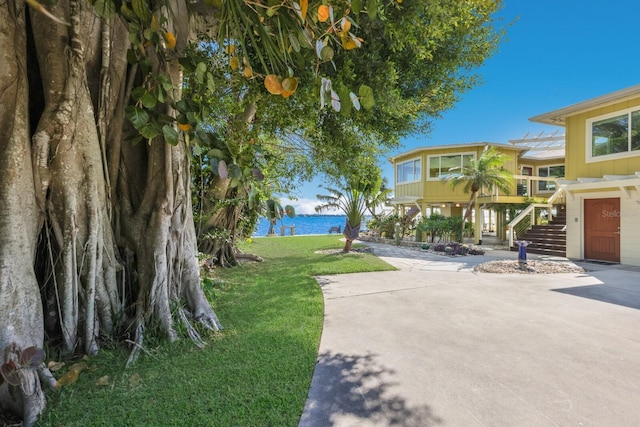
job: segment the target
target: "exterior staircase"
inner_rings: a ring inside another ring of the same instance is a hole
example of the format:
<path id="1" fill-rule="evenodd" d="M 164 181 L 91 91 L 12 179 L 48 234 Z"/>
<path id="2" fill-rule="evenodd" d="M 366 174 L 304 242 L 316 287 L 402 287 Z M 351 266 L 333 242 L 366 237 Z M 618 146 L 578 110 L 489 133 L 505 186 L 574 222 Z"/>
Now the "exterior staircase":
<path id="1" fill-rule="evenodd" d="M 566 257 L 566 212 L 565 205 L 556 205 L 557 209 L 557 214 L 548 225 L 534 225 L 521 236 L 517 239 L 531 242 L 526 248 L 528 253 L 542 254 L 545 255 Z M 516 252 L 519 247 L 515 243 L 511 250 Z"/>

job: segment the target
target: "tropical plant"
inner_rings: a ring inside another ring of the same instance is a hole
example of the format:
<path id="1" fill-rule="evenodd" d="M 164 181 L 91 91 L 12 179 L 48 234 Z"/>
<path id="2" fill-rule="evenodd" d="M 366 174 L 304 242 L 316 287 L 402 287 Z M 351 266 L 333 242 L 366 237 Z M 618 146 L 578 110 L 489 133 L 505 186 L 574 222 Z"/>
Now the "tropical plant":
<path id="1" fill-rule="evenodd" d="M 505 193 L 509 194 L 513 185 L 513 175 L 502 167 L 507 159 L 507 155 L 500 153 L 495 147 L 486 146 L 478 159 L 472 159 L 468 166 L 451 168 L 448 173 L 442 177 L 443 182 L 449 182 L 452 188 L 462 185 L 465 193 L 469 193 L 469 200 L 466 209 L 463 221 L 469 221 L 472 215 L 474 202 L 480 189 L 485 188 L 490 191 L 496 187 Z M 462 227 L 460 232 L 465 233 Z"/>
<path id="2" fill-rule="evenodd" d="M 341 188 L 336 188 L 322 187 L 330 193 L 327 195 L 317 195 L 318 200 L 325 203 L 315 207 L 316 212 L 322 212 L 339 210 L 343 212 L 346 216 L 345 226 L 343 231 L 346 241 L 344 248 L 344 252 L 350 252 L 353 241 L 359 237 L 360 230 L 366 210 L 366 196 L 364 192 L 356 187 L 346 185 Z"/>
<path id="3" fill-rule="evenodd" d="M 343 171 L 362 151 L 361 144 L 383 144 L 424 126 L 476 82 L 468 70 L 481 64 L 494 49 L 499 37 L 491 25 L 500 1 L 475 0 L 442 3 L 438 8 L 425 0 L 408 2 L 358 1 L 233 1 L 63 0 L 46 2 L 10 0 L 0 3 L 0 41 L 4 49 L 0 69 L 0 273 L 0 344 L 5 362 L 29 347 L 45 348 L 56 342 L 67 355 L 94 354 L 100 349 L 102 337 L 129 337 L 132 363 L 140 354 L 146 334 L 157 333 L 172 341 L 178 338 L 181 324 L 200 346 L 198 325 L 214 330 L 222 327 L 200 284 L 191 193 L 190 157 L 194 146 L 223 151 L 211 153 L 208 162 L 223 185 L 239 190 L 225 193 L 225 201 L 235 201 L 230 219 L 241 209 L 244 184 L 238 175 L 254 169 L 234 159 L 240 144 L 226 144 L 228 133 L 211 130 L 209 92 L 194 91 L 195 82 L 211 91 L 218 84 L 209 63 L 186 48 L 196 34 L 212 33 L 230 81 L 228 89 L 244 78 L 256 83 L 263 92 L 239 90 L 236 109 L 227 97 L 213 97 L 229 110 L 225 118 L 240 117 L 244 128 L 252 127 L 250 106 L 266 97 L 277 100 L 287 114 L 296 115 L 314 100 L 319 114 L 306 116 L 299 128 L 302 142 L 313 141 L 324 165 L 337 158 Z M 25 426 L 33 425 L 46 403 L 37 374 L 46 374 L 46 367 L 21 370 L 30 386 L 29 394 L 7 383 L 0 384 L 0 407 L 20 413 Z M 274 149 L 269 154 L 283 170 L 290 165 Z M 223 239 L 233 235 L 224 224 L 211 230 Z M 273 128 L 289 134 L 276 119 Z"/>
<path id="4" fill-rule="evenodd" d="M 290 218 L 295 218 L 295 210 L 293 206 L 287 205 L 283 208 L 281 204 L 277 200 L 269 199 L 266 203 L 265 216 L 269 221 L 269 226 L 268 235 L 275 235 L 275 226 L 277 221 L 281 221 L 285 215 Z"/>

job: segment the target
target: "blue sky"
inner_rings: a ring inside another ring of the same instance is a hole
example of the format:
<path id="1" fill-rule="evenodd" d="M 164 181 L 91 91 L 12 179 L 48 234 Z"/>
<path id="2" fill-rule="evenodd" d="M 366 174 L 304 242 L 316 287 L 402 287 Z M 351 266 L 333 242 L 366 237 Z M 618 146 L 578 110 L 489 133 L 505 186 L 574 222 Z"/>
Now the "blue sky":
<path id="1" fill-rule="evenodd" d="M 505 24 L 514 21 L 507 29 L 507 35 L 496 54 L 476 71 L 484 82 L 465 94 L 452 110 L 444 113 L 442 118 L 435 121 L 430 135 L 416 135 L 403 139 L 401 147 L 389 154 L 393 155 L 421 146 L 464 143 L 482 141 L 506 143 L 511 139 L 522 138 L 528 131 L 531 136 L 542 131 L 549 133 L 562 128 L 529 122 L 530 117 L 640 83 L 640 51 L 637 47 L 640 1 L 632 0 L 606 2 L 591 0 L 505 0 L 503 9 L 500 14 Z M 304 186 L 298 200 L 290 202 L 298 213 L 313 213 L 313 206 L 317 204 L 316 194 L 325 192 L 317 187 L 323 181 L 317 180 Z M 381 165 L 389 183 L 393 186 L 393 171 L 387 160 L 383 158 Z"/>

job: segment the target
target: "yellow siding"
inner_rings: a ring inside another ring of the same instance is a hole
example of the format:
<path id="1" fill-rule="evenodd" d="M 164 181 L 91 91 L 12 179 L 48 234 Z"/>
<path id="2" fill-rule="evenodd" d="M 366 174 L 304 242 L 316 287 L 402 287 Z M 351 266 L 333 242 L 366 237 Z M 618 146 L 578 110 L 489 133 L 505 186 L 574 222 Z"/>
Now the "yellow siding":
<path id="1" fill-rule="evenodd" d="M 458 203 L 467 203 L 469 195 L 463 191 L 463 186 L 459 185 L 454 191 L 449 183 L 441 181 L 433 181 L 427 180 L 429 169 L 428 158 L 431 156 L 438 156 L 450 154 L 475 153 L 476 159 L 481 155 L 485 145 L 481 144 L 471 146 L 463 145 L 445 148 L 441 147 L 425 147 L 423 150 L 410 152 L 395 158 L 393 163 L 394 169 L 395 197 L 410 196 L 420 197 L 421 204 Z M 397 177 L 395 169 L 396 165 L 417 158 L 421 158 L 421 182 L 414 182 L 403 184 L 396 183 Z M 508 147 L 497 147 L 499 152 L 506 154 L 510 158 L 504 163 L 504 168 L 514 174 L 519 174 L 519 168 L 518 159 L 519 150 Z M 515 185 L 510 194 L 516 194 Z"/>
<path id="2" fill-rule="evenodd" d="M 421 197 L 423 194 L 423 190 L 424 188 L 421 182 L 412 182 L 414 183 L 402 184 L 397 184 L 395 188 L 395 196 L 414 196 Z"/>
<path id="3" fill-rule="evenodd" d="M 602 161 L 598 161 L 587 163 L 586 158 L 587 152 L 586 129 L 586 122 L 588 119 L 617 111 L 635 107 L 640 107 L 640 98 L 636 98 L 628 101 L 607 106 L 592 110 L 588 112 L 566 118 L 566 154 L 565 173 L 567 179 L 575 180 L 580 177 L 596 177 L 600 178 L 605 175 L 630 175 L 640 170 L 640 156 L 631 157 Z"/>

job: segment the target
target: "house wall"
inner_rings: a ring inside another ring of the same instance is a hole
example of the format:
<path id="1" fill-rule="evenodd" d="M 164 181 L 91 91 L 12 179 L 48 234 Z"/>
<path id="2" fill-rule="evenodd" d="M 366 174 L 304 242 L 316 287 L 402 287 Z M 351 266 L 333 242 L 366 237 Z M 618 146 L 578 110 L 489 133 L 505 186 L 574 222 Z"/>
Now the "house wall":
<path id="1" fill-rule="evenodd" d="M 582 177 L 602 177 L 606 175 L 630 175 L 640 170 L 640 151 L 637 156 L 601 161 L 592 161 L 587 163 L 587 136 L 586 123 L 588 119 L 617 111 L 640 106 L 640 97 L 630 100 L 602 107 L 566 118 L 566 127 L 565 178 L 572 180 Z"/>
<path id="2" fill-rule="evenodd" d="M 574 193 L 574 198 L 567 201 L 567 241 L 566 254 L 569 259 L 584 259 L 584 200 L 596 198 L 620 198 L 620 263 L 627 265 L 640 266 L 640 251 L 637 244 L 640 240 L 640 206 L 637 202 L 640 198 L 638 191 L 632 190 L 629 198 L 619 191 L 609 191 Z"/>
<path id="3" fill-rule="evenodd" d="M 564 158 L 548 159 L 540 160 L 536 159 L 520 158 L 518 165 L 518 174 L 520 174 L 521 166 L 528 166 L 533 167 L 533 176 L 539 176 L 539 168 L 542 167 L 554 166 L 559 165 L 563 165 L 565 161 Z M 539 191 L 538 181 L 533 181 L 533 189 L 532 196 L 537 197 L 550 197 L 554 191 Z"/>
<path id="4" fill-rule="evenodd" d="M 429 168 L 428 160 L 430 156 L 437 156 L 451 154 L 459 154 L 474 153 L 477 159 L 481 154 L 485 146 L 483 143 L 478 145 L 461 145 L 456 147 L 440 148 L 426 148 L 419 152 L 412 151 L 406 155 L 397 156 L 394 160 L 394 168 L 395 196 L 414 196 L 421 197 L 422 204 L 439 203 L 437 202 L 465 203 L 469 200 L 469 195 L 463 191 L 463 186 L 459 185 L 456 189 L 452 189 L 450 184 L 442 181 L 428 180 Z M 404 184 L 398 184 L 395 165 L 418 157 L 421 159 L 421 182 L 412 182 Z M 514 174 L 519 174 L 519 167 L 517 158 L 519 153 L 518 149 L 510 149 L 510 147 L 497 147 L 499 152 L 506 154 L 509 158 L 502 167 Z M 516 194 L 515 186 L 511 193 Z"/>

